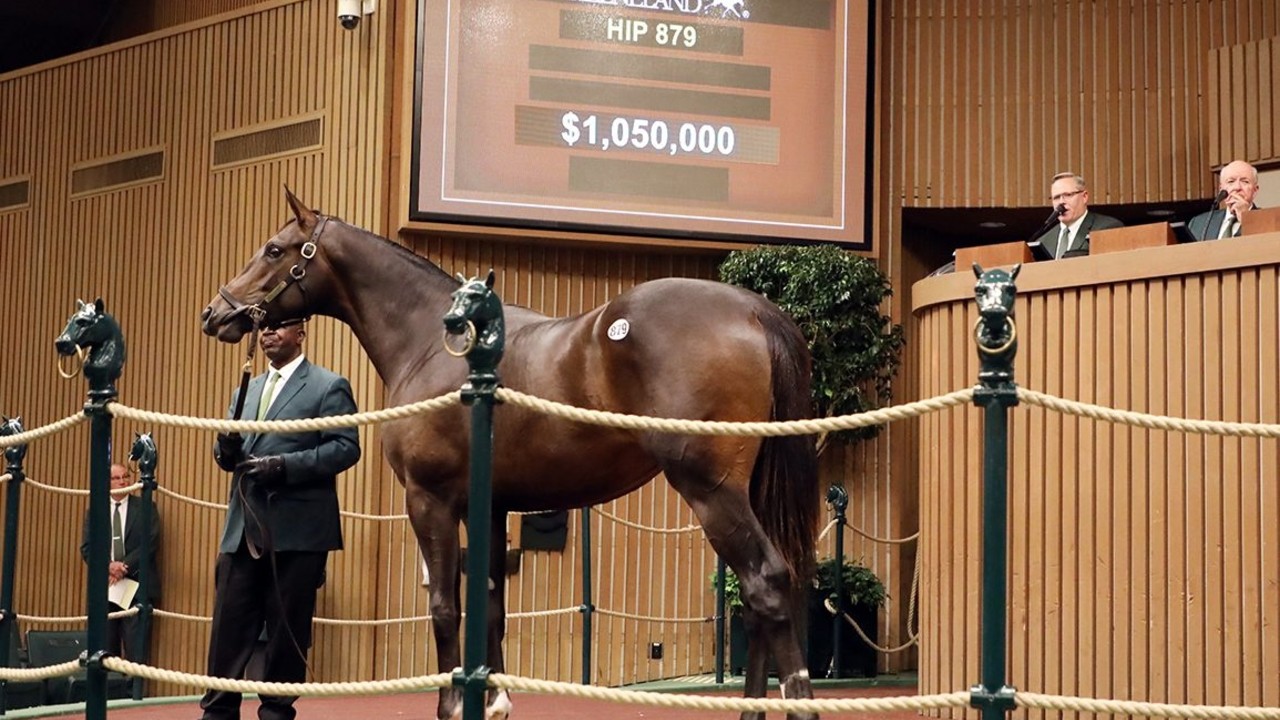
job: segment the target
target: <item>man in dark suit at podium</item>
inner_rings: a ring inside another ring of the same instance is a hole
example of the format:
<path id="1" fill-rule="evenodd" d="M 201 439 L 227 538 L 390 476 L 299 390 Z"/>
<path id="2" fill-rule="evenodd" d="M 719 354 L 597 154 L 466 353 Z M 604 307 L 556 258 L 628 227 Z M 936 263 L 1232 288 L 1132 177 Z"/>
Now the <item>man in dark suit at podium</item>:
<path id="1" fill-rule="evenodd" d="M 1088 211 L 1089 192 L 1083 177 L 1072 172 L 1064 172 L 1054 176 L 1051 183 L 1051 205 L 1058 213 L 1058 224 L 1035 239 L 1053 259 L 1087 255 L 1089 250 L 1089 236 L 1091 231 L 1122 227 L 1123 223 L 1116 218 Z"/>
<path id="2" fill-rule="evenodd" d="M 1235 160 L 1224 166 L 1219 175 L 1219 192 L 1214 209 L 1196 216 L 1188 223 L 1188 229 L 1197 241 L 1239 236 L 1241 231 L 1240 218 L 1247 212 L 1257 208 L 1254 200 L 1259 187 L 1257 169 L 1243 160 Z M 1224 204 L 1220 211 L 1217 207 L 1218 203 Z"/>

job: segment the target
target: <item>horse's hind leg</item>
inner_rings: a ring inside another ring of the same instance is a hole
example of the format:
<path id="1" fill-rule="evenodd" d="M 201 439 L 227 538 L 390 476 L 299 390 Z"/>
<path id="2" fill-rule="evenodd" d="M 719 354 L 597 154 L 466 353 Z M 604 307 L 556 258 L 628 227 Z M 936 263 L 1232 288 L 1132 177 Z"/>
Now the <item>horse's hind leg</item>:
<path id="1" fill-rule="evenodd" d="M 812 688 L 793 619 L 793 596 L 789 570 L 753 513 L 744 488 L 727 481 L 708 489 L 691 474 L 674 467 L 666 470 L 668 478 L 692 506 L 701 521 L 708 540 L 740 578 L 744 603 L 751 609 L 743 617 L 748 636 L 748 671 L 744 694 L 748 697 L 763 697 L 766 688 L 765 659 L 772 653 L 780 675 L 784 696 L 790 699 L 812 698 Z M 817 720 L 817 714 L 790 713 L 787 720 Z M 744 712 L 741 720 L 760 720 L 764 714 Z"/>

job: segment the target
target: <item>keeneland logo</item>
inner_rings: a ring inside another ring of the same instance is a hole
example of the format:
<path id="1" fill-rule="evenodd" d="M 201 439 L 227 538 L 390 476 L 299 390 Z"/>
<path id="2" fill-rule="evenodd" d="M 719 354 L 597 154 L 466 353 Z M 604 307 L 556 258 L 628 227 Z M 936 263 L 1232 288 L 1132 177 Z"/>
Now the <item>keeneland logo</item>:
<path id="1" fill-rule="evenodd" d="M 740 18 L 746 18 L 750 16 L 746 8 L 746 0 L 575 0 L 579 3 L 601 5 L 607 5 L 694 15 L 708 14 L 718 10 L 720 15 L 726 17 L 731 15 Z"/>

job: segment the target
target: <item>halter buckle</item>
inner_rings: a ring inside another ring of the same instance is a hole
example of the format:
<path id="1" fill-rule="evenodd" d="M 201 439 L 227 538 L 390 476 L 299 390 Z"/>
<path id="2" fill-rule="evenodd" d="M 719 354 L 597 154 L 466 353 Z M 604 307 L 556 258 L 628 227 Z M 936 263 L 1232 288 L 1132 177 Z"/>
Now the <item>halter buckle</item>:
<path id="1" fill-rule="evenodd" d="M 308 260 L 314 257 L 317 251 L 317 246 L 315 242 L 311 241 L 307 241 L 301 246 L 300 253 L 303 258 Z"/>
<path id="2" fill-rule="evenodd" d="M 294 281 L 300 281 L 306 276 L 306 269 L 297 264 L 295 264 L 290 268 L 289 273 L 291 277 Z"/>

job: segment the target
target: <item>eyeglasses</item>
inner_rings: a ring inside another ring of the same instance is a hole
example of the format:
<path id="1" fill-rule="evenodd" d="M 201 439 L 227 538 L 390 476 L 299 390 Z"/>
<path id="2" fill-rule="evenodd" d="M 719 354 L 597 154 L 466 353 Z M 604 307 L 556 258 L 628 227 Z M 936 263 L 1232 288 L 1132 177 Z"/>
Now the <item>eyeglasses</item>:
<path id="1" fill-rule="evenodd" d="M 1083 193 L 1085 190 L 1076 190 L 1076 191 L 1060 193 L 1052 196 L 1050 198 L 1053 203 L 1058 203 L 1067 200 Z"/>

